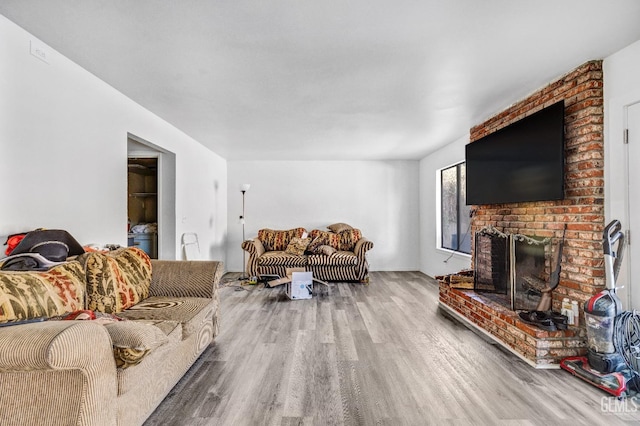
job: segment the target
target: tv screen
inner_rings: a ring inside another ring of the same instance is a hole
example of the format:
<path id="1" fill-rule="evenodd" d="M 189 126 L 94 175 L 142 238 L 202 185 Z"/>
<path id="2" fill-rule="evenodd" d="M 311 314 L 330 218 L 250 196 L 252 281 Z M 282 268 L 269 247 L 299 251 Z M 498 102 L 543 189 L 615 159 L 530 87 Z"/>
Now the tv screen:
<path id="1" fill-rule="evenodd" d="M 495 204 L 534 201 L 558 200 L 564 198 L 564 101 L 560 101 L 491 134 L 466 145 L 466 205 Z"/>

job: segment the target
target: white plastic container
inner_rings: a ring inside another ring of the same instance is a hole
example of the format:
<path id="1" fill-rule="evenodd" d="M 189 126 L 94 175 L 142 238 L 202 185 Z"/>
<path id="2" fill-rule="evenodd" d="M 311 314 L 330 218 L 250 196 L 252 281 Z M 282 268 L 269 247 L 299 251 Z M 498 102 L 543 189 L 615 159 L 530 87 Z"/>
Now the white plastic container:
<path id="1" fill-rule="evenodd" d="M 574 300 L 574 301 L 571 302 L 573 315 L 573 325 L 578 326 L 579 324 L 579 309 L 578 302 Z"/>
<path id="2" fill-rule="evenodd" d="M 561 314 L 567 316 L 568 322 L 567 320 L 568 325 L 573 325 L 574 323 L 574 317 L 573 312 L 572 305 L 569 299 L 565 297 L 562 301 L 561 308 Z"/>

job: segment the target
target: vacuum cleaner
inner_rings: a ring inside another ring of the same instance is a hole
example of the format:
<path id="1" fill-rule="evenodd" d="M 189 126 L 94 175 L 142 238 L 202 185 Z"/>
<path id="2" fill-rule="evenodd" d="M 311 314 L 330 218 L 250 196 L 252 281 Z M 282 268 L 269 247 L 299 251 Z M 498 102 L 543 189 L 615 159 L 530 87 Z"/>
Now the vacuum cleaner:
<path id="1" fill-rule="evenodd" d="M 588 346 L 587 356 L 566 358 L 561 361 L 561 368 L 584 380 L 617 397 L 625 396 L 630 392 L 629 385 L 635 374 L 628 366 L 622 354 L 615 344 L 614 338 L 616 318 L 622 313 L 622 304 L 616 293 L 616 285 L 624 250 L 625 237 L 618 220 L 614 220 L 604 228 L 603 247 L 605 264 L 606 284 L 606 289 L 591 297 L 584 305 L 585 321 Z"/>

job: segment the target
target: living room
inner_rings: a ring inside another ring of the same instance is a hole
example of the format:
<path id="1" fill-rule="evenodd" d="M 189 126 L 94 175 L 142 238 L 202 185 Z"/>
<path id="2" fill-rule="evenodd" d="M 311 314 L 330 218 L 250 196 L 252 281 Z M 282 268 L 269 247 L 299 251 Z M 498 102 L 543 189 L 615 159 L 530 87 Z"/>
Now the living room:
<path id="1" fill-rule="evenodd" d="M 417 271 L 429 277 L 456 272 L 470 267 L 470 257 L 438 247 L 437 175 L 441 169 L 464 160 L 470 129 L 590 60 L 602 60 L 604 87 L 604 221 L 619 218 L 627 229 L 636 231 L 628 206 L 627 171 L 623 164 L 633 164 L 621 139 L 627 124 L 626 107 L 640 100 L 640 44 L 638 30 L 621 27 L 619 46 L 600 57 L 589 56 L 560 69 L 550 67 L 548 74 L 530 77 L 526 86 L 505 89 L 507 97 L 497 98 L 482 111 L 474 111 L 476 120 L 457 127 L 454 136 L 413 157 L 401 151 L 403 141 L 392 134 L 378 135 L 374 114 L 369 128 L 351 134 L 374 142 L 359 155 L 346 145 L 342 154 L 335 152 L 337 148 L 313 137 L 304 138 L 304 145 L 314 145 L 311 155 L 300 158 L 290 146 L 265 137 L 262 149 L 272 153 L 236 151 L 232 154 L 207 148 L 193 135 L 199 131 L 186 113 L 170 122 L 162 118 L 170 112 L 144 108 L 157 97 L 166 97 L 164 105 L 181 102 L 178 87 L 166 93 L 147 93 L 134 101 L 128 92 L 140 94 L 131 87 L 122 87 L 100 78 L 101 70 L 78 65 L 75 60 L 52 47 L 60 40 L 40 39 L 35 30 L 25 30 L 9 17 L 18 12 L 17 1 L 0 6 L 0 42 L 2 110 L 3 122 L 0 131 L 4 154 L 0 157 L 0 180 L 5 183 L 0 235 L 4 236 L 40 227 L 66 229 L 84 244 L 127 244 L 127 155 L 132 139 L 175 158 L 173 224 L 161 243 L 164 258 L 184 259 L 181 236 L 188 233 L 198 234 L 201 258 L 224 261 L 227 272 L 242 272 L 242 226 L 238 218 L 242 211 L 241 184 L 252 184 L 246 195 L 245 237 L 254 237 L 261 228 L 286 229 L 302 226 L 309 230 L 342 221 L 358 227 L 376 245 L 369 255 L 371 271 L 388 273 Z M 640 299 L 626 289 L 621 291 L 628 308 L 640 307 Z M 637 8 L 630 2 L 620 2 L 618 12 L 637 18 Z M 146 78 L 132 70 L 132 83 L 144 88 Z M 213 140 L 229 138 L 223 123 L 218 133 L 208 136 Z M 35 56 L 30 49 L 35 44 L 46 58 Z M 282 118 L 283 126 L 301 117 Z M 634 276 L 630 265 L 621 277 Z M 295 133 L 290 138 L 303 140 L 303 133 Z M 189 133 L 182 128 L 182 123 L 191 125 Z M 631 250 L 628 259 L 638 259 Z M 596 43 L 588 37 L 583 44 Z M 203 108 L 214 108 L 203 102 Z"/>

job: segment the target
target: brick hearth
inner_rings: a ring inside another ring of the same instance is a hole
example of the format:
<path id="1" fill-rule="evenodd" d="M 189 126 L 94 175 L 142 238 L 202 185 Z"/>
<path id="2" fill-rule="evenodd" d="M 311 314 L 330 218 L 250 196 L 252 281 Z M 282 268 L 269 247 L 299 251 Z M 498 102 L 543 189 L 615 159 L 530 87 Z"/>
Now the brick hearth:
<path id="1" fill-rule="evenodd" d="M 546 332 L 518 321 L 517 314 L 467 290 L 451 289 L 445 284 L 440 284 L 440 304 L 445 309 L 479 328 L 537 367 L 553 366 L 565 356 L 583 354 L 586 347 L 582 306 L 585 301 L 604 288 L 604 262 L 601 243 L 604 226 L 604 197 L 603 86 L 601 61 L 591 61 L 581 66 L 470 130 L 470 143 L 561 100 L 565 102 L 565 200 L 476 206 L 471 228 L 473 233 L 490 225 L 503 232 L 553 238 L 555 244 L 562 236 L 562 230 L 567 224 L 560 283 L 554 292 L 553 309 L 559 311 L 562 298 L 566 297 L 580 304 L 580 327 L 564 332 Z"/>
<path id="2" fill-rule="evenodd" d="M 546 331 L 521 321 L 515 312 L 499 304 L 489 300 L 471 290 L 458 289 L 450 288 L 449 284 L 440 281 L 440 306 L 456 319 L 465 321 L 470 325 L 481 330 L 490 337 L 531 365 L 537 368 L 558 368 L 560 360 L 568 356 L 584 355 L 586 351 L 585 344 L 585 329 L 580 327 L 571 327 L 567 330 L 551 331 Z"/>

